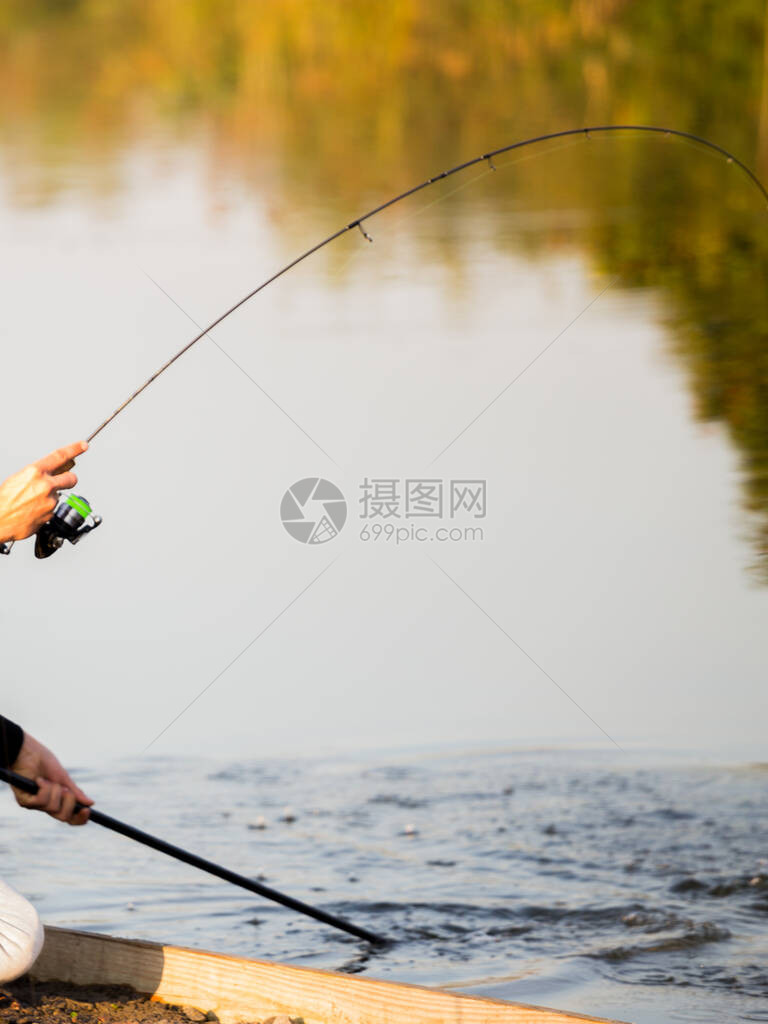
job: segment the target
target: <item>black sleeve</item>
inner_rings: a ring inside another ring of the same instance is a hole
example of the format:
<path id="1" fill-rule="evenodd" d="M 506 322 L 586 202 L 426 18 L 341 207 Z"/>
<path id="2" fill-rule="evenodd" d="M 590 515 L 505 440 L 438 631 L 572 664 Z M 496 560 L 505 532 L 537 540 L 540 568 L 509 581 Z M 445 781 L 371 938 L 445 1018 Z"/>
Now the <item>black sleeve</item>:
<path id="1" fill-rule="evenodd" d="M 23 742 L 24 734 L 20 726 L 0 715 L 0 767 L 11 767 L 17 758 Z"/>

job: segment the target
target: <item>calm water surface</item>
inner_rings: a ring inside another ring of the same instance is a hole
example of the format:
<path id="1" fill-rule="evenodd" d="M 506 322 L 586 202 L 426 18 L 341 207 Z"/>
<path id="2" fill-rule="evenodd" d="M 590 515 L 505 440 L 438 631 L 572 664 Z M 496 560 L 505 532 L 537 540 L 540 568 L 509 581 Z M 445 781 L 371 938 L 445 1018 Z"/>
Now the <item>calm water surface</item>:
<path id="1" fill-rule="evenodd" d="M 394 938 L 392 949 L 372 954 L 356 941 L 95 828 L 71 831 L 2 803 L 4 875 L 32 897 L 47 922 L 432 985 L 438 985 L 648 1023 L 666 1021 L 768 1020 L 768 824 L 765 765 L 713 766 L 658 758 L 544 750 L 494 753 L 428 753 L 384 759 L 269 760 L 218 766 L 198 760 L 162 760 L 81 774 L 103 809 L 223 864 Z M 295 822 L 282 821 L 288 807 Z"/>

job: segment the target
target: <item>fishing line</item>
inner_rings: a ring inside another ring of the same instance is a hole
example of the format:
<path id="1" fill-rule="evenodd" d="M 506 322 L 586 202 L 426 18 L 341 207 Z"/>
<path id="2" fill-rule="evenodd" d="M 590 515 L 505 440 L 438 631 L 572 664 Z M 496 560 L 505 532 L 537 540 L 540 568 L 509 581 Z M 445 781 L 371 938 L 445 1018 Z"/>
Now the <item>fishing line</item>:
<path id="1" fill-rule="evenodd" d="M 490 163 L 485 170 L 467 181 L 410 212 L 403 213 L 391 226 L 395 227 L 404 222 L 415 218 L 437 205 L 481 180 L 532 159 L 539 159 L 560 150 L 570 148 L 579 144 L 581 140 L 576 140 L 553 146 L 543 152 L 518 157 L 508 161 L 500 166 Z"/>
<path id="2" fill-rule="evenodd" d="M 405 212 L 388 226 L 392 231 L 405 222 L 415 219 L 427 211 L 474 184 L 494 174 L 500 174 L 509 169 L 532 159 L 539 159 L 551 154 L 580 144 L 582 140 L 578 139 L 550 147 L 543 152 L 525 155 L 508 161 L 500 166 L 491 164 L 486 169 L 469 180 L 419 207 L 411 212 Z M 340 265 L 337 272 L 343 272 L 359 255 L 359 250 L 351 254 L 345 262 Z"/>
<path id="3" fill-rule="evenodd" d="M 414 219 L 430 209 L 492 174 L 499 173 L 526 161 L 543 157 L 560 150 L 570 148 L 578 144 L 582 141 L 578 139 L 550 147 L 542 153 L 530 154 L 510 160 L 500 167 L 491 164 L 483 171 L 467 181 L 410 212 L 405 212 L 388 227 L 391 231 L 404 222 Z M 335 464 L 335 460 L 279 405 L 209 333 L 214 324 L 204 330 L 203 334 L 255 384 L 269 400 L 273 402 L 316 447 Z M 203 330 L 190 314 L 145 271 L 141 270 L 149 279 L 199 330 Z M 354 251 L 338 268 L 338 272 L 342 274 L 359 255 L 359 251 Z M 370 235 L 363 233 L 368 242 L 374 241 Z M 96 436 L 97 430 L 88 440 Z"/>
<path id="4" fill-rule="evenodd" d="M 252 298 L 299 264 L 343 235 L 357 228 L 365 238 L 371 241 L 364 224 L 383 211 L 413 195 L 445 179 L 483 162 L 487 162 L 489 170 L 495 169 L 494 158 L 513 151 L 552 140 L 580 136 L 588 139 L 594 134 L 637 132 L 678 138 L 717 153 L 740 169 L 752 182 L 759 191 L 768 206 L 768 191 L 753 171 L 737 157 L 719 144 L 690 132 L 657 126 L 631 124 L 627 125 L 600 125 L 547 133 L 512 143 L 487 152 L 439 173 L 387 200 L 358 217 L 309 248 L 279 269 L 249 292 L 197 334 L 150 376 L 86 438 L 89 443 L 94 439 L 151 384 L 206 335 Z"/>

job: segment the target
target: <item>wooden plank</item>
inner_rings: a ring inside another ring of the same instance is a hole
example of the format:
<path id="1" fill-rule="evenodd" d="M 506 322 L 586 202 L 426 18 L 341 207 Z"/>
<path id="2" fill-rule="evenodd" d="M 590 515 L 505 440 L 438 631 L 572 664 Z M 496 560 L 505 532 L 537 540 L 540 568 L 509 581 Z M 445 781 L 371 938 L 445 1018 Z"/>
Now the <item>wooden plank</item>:
<path id="1" fill-rule="evenodd" d="M 39 980 L 56 980 L 84 985 L 103 984 L 126 984 L 165 1003 L 193 1006 L 205 1012 L 213 1011 L 223 1024 L 261 1020 L 281 1013 L 303 1017 L 307 1024 L 569 1024 L 599 1020 L 590 1017 L 413 986 L 212 953 L 48 927 L 44 949 L 31 974 Z"/>

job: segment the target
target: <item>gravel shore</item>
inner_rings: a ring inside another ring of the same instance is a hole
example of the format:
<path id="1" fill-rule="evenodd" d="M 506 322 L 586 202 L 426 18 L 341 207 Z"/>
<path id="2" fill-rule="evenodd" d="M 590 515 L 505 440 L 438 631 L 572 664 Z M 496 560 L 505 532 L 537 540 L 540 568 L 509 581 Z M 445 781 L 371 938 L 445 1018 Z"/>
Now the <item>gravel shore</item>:
<path id="1" fill-rule="evenodd" d="M 216 1021 L 215 1014 L 206 1014 L 193 1007 L 180 1007 L 152 1001 L 128 988 L 115 986 L 77 987 L 57 982 L 37 983 L 28 978 L 24 978 L 0 988 L 0 1024 L 200 1024 L 205 1021 Z M 282 1015 L 258 1021 L 254 1020 L 253 1024 L 304 1024 L 301 1018 Z"/>

